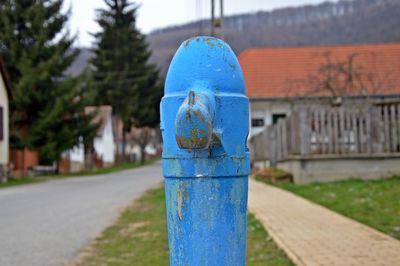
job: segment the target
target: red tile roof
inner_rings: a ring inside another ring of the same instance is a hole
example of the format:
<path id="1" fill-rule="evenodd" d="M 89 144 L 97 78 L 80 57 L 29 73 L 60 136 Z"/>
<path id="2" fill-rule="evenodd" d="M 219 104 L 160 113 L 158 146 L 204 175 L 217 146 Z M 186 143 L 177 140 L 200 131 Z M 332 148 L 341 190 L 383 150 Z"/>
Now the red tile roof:
<path id="1" fill-rule="evenodd" d="M 365 73 L 373 73 L 374 77 L 374 82 L 379 81 L 382 83 L 373 90 L 370 85 L 366 85 L 369 94 L 377 94 L 381 95 L 390 94 L 400 94 L 400 44 L 378 44 L 376 45 L 355 45 L 324 47 L 275 48 L 254 48 L 245 50 L 239 57 L 239 61 L 243 70 L 244 75 L 246 82 L 246 93 L 251 98 L 279 98 L 284 97 L 307 96 L 312 95 L 312 89 L 309 83 L 305 82 L 313 75 L 317 75 L 318 71 L 322 66 L 327 64 L 327 57 L 323 55 L 329 54 L 330 58 L 338 62 L 344 62 L 352 55 L 357 55 L 353 62 L 358 67 Z"/>

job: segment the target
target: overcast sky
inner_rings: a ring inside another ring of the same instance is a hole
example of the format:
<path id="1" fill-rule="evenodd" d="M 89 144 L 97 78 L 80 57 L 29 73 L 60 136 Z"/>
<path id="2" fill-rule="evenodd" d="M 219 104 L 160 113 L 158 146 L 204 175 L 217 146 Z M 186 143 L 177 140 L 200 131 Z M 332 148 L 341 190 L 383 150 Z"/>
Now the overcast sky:
<path id="1" fill-rule="evenodd" d="M 168 26 L 181 24 L 210 16 L 210 0 L 137 0 L 139 1 L 132 1 L 141 5 L 138 13 L 137 26 L 142 32 L 147 33 L 155 29 L 162 28 Z M 103 0 L 66 0 L 64 3 L 64 8 L 72 7 L 72 13 L 69 25 L 72 32 L 78 34 L 77 46 L 89 46 L 92 42 L 92 38 L 88 32 L 95 32 L 99 29 L 97 25 L 94 21 L 96 8 L 104 7 Z M 262 10 L 271 10 L 275 8 L 290 6 L 297 6 L 305 4 L 317 4 L 325 0 L 224 0 L 225 12 L 226 15 L 237 14 Z M 220 0 L 215 0 L 218 5 Z"/>

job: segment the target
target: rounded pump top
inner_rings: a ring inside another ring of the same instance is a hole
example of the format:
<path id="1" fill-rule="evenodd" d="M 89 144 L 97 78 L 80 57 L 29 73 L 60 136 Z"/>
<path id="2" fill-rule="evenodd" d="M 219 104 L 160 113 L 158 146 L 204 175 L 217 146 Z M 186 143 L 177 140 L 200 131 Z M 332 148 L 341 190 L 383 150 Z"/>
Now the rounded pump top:
<path id="1" fill-rule="evenodd" d="M 208 87 L 216 93 L 222 92 L 245 94 L 245 85 L 242 71 L 238 61 L 232 49 L 223 41 L 213 37 L 202 36 L 192 38 L 183 42 L 177 51 L 170 65 L 167 75 L 165 86 L 165 94 L 181 92 L 184 93 L 196 86 L 196 83 L 200 83 Z"/>

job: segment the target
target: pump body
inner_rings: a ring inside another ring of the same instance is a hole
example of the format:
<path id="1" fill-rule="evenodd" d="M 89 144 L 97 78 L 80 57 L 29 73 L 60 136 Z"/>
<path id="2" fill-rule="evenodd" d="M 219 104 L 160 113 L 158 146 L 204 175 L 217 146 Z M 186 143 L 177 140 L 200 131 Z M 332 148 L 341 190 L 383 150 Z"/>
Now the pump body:
<path id="1" fill-rule="evenodd" d="M 167 76 L 164 96 L 161 102 L 161 128 L 163 140 L 163 174 L 165 178 L 165 186 L 170 257 L 170 265 L 245 265 L 246 241 L 246 220 L 249 165 L 249 153 L 246 145 L 249 127 L 249 102 L 246 96 L 243 75 L 236 57 L 230 47 L 221 40 L 210 37 L 195 37 L 184 42 L 177 51 L 171 63 Z"/>

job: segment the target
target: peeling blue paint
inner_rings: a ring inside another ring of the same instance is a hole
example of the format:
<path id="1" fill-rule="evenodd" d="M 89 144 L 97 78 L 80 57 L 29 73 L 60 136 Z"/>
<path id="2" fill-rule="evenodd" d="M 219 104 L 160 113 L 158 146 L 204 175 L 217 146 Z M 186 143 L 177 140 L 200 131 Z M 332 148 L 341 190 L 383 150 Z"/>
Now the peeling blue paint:
<path id="1" fill-rule="evenodd" d="M 161 123 L 164 147 L 163 152 L 163 174 L 165 178 L 165 185 L 170 256 L 170 265 L 245 265 L 246 237 L 246 220 L 249 162 L 249 154 L 246 145 L 249 122 L 249 104 L 246 96 L 243 75 L 236 57 L 229 46 L 221 40 L 210 37 L 195 37 L 183 43 L 172 60 L 167 76 L 164 96 L 161 103 Z"/>

